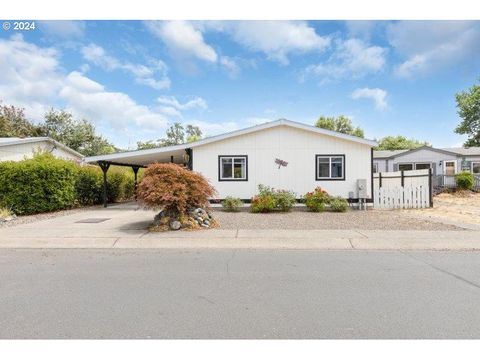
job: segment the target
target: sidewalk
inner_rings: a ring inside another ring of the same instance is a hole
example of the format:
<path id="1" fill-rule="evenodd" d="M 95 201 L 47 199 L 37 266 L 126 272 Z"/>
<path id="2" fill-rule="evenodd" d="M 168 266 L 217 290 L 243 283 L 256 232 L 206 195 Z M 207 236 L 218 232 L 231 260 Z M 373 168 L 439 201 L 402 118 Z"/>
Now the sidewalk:
<path id="1" fill-rule="evenodd" d="M 99 232 L 87 234 L 80 234 L 74 231 L 61 235 L 53 228 L 51 234 L 47 236 L 33 232 L 22 231 L 21 236 L 13 231 L 8 232 L 0 231 L 0 248 L 62 248 L 129 249 L 306 249 L 339 250 L 473 250 L 480 250 L 480 231 L 420 231 L 342 230 L 221 230 L 185 231 L 158 233 L 151 233 L 144 230 L 134 229 L 113 233 Z"/>

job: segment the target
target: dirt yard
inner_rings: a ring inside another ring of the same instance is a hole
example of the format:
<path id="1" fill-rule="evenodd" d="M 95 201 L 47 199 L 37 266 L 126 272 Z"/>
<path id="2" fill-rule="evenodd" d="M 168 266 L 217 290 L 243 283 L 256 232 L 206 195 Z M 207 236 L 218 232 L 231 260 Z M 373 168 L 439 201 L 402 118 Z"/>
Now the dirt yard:
<path id="1" fill-rule="evenodd" d="M 317 213 L 309 212 L 304 208 L 294 208 L 290 213 L 282 213 L 254 214 L 245 209 L 239 212 L 233 213 L 226 212 L 216 207 L 213 213 L 214 218 L 219 222 L 221 229 L 298 229 L 311 230 L 334 229 L 344 230 L 346 229 L 369 230 L 436 230 L 440 231 L 451 230 L 462 230 L 452 225 L 437 223 L 426 220 L 418 219 L 403 215 L 401 211 L 387 211 L 371 210 L 367 211 L 355 210 L 350 210 L 346 213 L 339 213 L 327 212 Z"/>
<path id="2" fill-rule="evenodd" d="M 422 219 L 429 219 L 441 221 L 445 221 L 448 223 L 456 222 L 464 224 L 468 224 L 476 226 L 480 226 L 480 193 L 464 192 L 466 193 L 443 193 L 434 197 L 433 208 L 403 210 L 405 214 L 417 216 Z"/>

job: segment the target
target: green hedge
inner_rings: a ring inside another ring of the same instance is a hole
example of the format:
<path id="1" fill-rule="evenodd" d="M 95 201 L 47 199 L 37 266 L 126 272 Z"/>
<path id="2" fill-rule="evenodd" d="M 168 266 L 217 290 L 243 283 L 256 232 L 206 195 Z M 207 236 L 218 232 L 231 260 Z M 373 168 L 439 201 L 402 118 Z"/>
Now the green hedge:
<path id="1" fill-rule="evenodd" d="M 16 162 L 0 162 L 0 207 L 11 208 L 14 213 L 22 215 L 54 211 L 80 206 L 100 204 L 102 200 L 103 182 L 103 173 L 99 167 L 90 165 L 80 166 L 71 161 L 57 159 L 49 154 L 39 154 L 32 159 Z M 131 199 L 134 194 L 134 177 L 132 169 L 119 167 L 111 166 L 107 174 L 108 201 L 113 202 Z"/>

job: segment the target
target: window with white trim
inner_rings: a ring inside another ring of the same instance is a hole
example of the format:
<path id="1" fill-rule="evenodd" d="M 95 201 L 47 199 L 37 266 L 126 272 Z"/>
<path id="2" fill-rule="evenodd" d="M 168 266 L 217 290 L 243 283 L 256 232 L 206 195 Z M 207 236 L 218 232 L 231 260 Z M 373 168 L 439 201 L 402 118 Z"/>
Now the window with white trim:
<path id="1" fill-rule="evenodd" d="M 220 155 L 219 158 L 219 181 L 248 181 L 248 157 L 245 155 L 232 156 L 226 155 Z"/>
<path id="2" fill-rule="evenodd" d="M 480 174 L 480 162 L 472 162 L 471 165 L 472 173 L 475 174 Z"/>
<path id="3" fill-rule="evenodd" d="M 373 171 L 374 173 L 378 173 L 378 163 L 373 163 Z"/>
<path id="4" fill-rule="evenodd" d="M 430 169 L 431 167 L 431 163 L 415 163 L 415 170 Z"/>
<path id="5" fill-rule="evenodd" d="M 316 155 L 316 180 L 345 180 L 345 155 Z"/>
<path id="6" fill-rule="evenodd" d="M 400 163 L 402 164 L 398 164 L 398 170 L 400 171 L 404 170 L 403 171 L 413 170 L 414 166 L 414 164 L 412 163 Z"/>

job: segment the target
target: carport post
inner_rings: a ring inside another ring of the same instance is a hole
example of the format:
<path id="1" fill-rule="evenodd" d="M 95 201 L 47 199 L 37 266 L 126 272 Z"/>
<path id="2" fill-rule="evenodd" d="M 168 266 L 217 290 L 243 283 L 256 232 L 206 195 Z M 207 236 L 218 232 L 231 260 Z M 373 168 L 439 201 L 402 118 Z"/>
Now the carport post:
<path id="1" fill-rule="evenodd" d="M 137 190 L 138 186 L 137 181 L 137 176 L 139 168 L 139 166 L 132 166 L 132 169 L 134 173 L 134 197 L 136 202 L 137 200 Z"/>
<path id="2" fill-rule="evenodd" d="M 101 168 L 103 172 L 103 201 L 104 207 L 107 207 L 107 172 L 110 166 L 110 165 L 108 162 L 100 161 L 98 163 Z"/>

